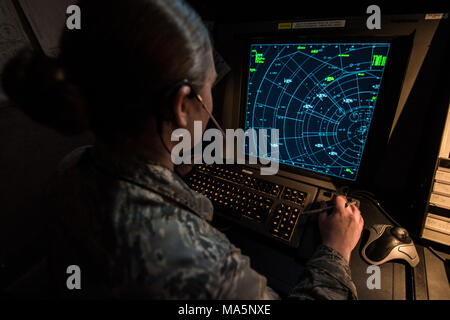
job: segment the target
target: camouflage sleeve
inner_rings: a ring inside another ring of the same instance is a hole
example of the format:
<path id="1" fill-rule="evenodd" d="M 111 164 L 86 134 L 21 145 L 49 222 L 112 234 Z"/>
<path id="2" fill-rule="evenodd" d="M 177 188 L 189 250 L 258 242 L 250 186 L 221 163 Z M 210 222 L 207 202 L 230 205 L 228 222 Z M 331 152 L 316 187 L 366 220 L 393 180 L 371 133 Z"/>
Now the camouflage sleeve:
<path id="1" fill-rule="evenodd" d="M 127 237 L 126 252 L 132 251 L 132 260 L 127 256 L 123 260 L 133 262 L 126 269 L 133 273 L 130 277 L 138 288 L 153 297 L 159 298 L 182 299 L 213 299 L 264 300 L 281 299 L 267 284 L 267 279 L 251 267 L 249 257 L 243 254 L 240 249 L 231 244 L 225 235 L 211 226 L 204 220 L 182 210 L 174 210 L 173 206 L 161 205 L 157 211 L 153 206 L 151 219 L 142 219 L 142 224 L 137 223 L 138 227 L 132 232 L 126 232 L 127 235 L 133 234 L 138 237 Z M 329 247 L 321 246 L 309 261 L 300 281 L 292 293 L 291 298 L 298 299 L 356 299 L 356 290 L 351 280 L 349 266 L 341 255 Z"/>
<path id="2" fill-rule="evenodd" d="M 226 257 L 222 268 L 227 271 L 226 280 L 222 284 L 223 290 L 220 299 L 235 299 L 258 300 L 271 300 L 280 299 L 277 293 L 267 286 L 267 281 L 265 277 L 261 275 L 251 268 L 249 258 L 241 253 L 240 249 L 237 248 L 232 245 L 232 249 L 228 256 Z"/>
<path id="3" fill-rule="evenodd" d="M 342 255 L 333 249 L 324 245 L 320 245 L 312 257 L 307 263 L 304 271 L 299 282 L 289 297 L 290 299 L 313 300 L 357 300 L 357 295 L 356 288 L 351 278 L 349 265 Z"/>
<path id="4" fill-rule="evenodd" d="M 224 234 L 214 228 L 206 221 L 189 212 L 164 204 L 152 205 L 152 212 L 146 218 L 140 219 L 140 215 L 126 215 L 124 219 L 134 219 L 134 223 L 123 222 L 121 226 L 135 226 L 125 231 L 122 237 L 125 241 L 121 261 L 128 263 L 126 268 L 119 268 L 119 272 L 126 272 L 130 290 L 135 297 L 145 295 L 159 299 L 275 299 L 279 296 L 267 286 L 266 278 L 255 271 L 251 268 L 249 258 L 241 253 L 240 249 L 231 244 Z M 137 210 L 143 217 L 146 210 Z"/>

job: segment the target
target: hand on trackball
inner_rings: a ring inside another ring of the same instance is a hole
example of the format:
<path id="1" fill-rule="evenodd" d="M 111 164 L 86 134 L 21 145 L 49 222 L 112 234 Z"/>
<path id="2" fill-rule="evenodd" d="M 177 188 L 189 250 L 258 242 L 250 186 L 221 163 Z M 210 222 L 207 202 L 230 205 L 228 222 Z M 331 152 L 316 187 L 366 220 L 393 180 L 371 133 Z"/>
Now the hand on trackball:
<path id="1" fill-rule="evenodd" d="M 318 222 L 323 244 L 332 248 L 337 251 L 349 262 L 351 253 L 360 239 L 361 233 L 364 225 L 364 221 L 359 210 L 355 205 L 351 204 L 347 207 L 344 207 L 348 200 L 342 196 L 337 196 L 334 200 L 335 204 L 335 208 L 331 214 L 325 212 L 319 213 Z"/>

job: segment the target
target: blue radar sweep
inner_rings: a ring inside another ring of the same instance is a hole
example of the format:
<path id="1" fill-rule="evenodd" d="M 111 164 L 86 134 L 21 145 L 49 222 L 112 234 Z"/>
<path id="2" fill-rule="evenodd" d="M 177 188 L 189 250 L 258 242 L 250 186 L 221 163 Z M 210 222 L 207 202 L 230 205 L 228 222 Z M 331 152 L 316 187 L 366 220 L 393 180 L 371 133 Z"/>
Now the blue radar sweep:
<path id="1" fill-rule="evenodd" d="M 245 120 L 245 129 L 279 129 L 279 163 L 349 180 L 355 181 L 358 173 L 364 148 L 372 120 L 383 75 L 390 47 L 390 43 L 319 43 L 275 44 L 251 44 L 250 49 L 250 58 Z M 250 153 L 246 144 L 246 154 L 271 160 L 270 151 L 265 155 L 254 155 Z"/>

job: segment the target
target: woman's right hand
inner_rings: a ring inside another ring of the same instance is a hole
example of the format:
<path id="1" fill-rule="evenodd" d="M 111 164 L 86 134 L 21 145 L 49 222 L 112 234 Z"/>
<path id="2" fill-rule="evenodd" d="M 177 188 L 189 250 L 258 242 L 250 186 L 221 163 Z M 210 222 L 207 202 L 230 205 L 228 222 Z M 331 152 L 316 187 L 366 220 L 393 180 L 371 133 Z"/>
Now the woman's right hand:
<path id="1" fill-rule="evenodd" d="M 359 210 L 355 205 L 351 204 L 347 207 L 344 207 L 348 200 L 343 196 L 338 196 L 334 199 L 335 203 L 335 208 L 331 214 L 325 212 L 319 213 L 318 222 L 323 244 L 337 251 L 349 262 L 351 253 L 360 239 L 361 233 L 364 225 L 364 221 Z"/>

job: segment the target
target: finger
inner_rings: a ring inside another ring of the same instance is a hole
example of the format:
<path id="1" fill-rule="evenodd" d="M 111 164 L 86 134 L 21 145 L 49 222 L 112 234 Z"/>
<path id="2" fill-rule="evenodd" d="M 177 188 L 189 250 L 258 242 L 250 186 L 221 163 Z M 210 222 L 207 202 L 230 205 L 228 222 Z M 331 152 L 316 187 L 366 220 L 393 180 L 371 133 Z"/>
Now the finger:
<path id="1" fill-rule="evenodd" d="M 362 218 L 360 210 L 355 206 L 353 207 L 355 208 L 351 207 L 351 209 L 352 213 L 351 213 L 356 222 L 359 223 L 361 218 Z"/>
<path id="2" fill-rule="evenodd" d="M 336 207 L 336 211 L 343 212 L 347 211 L 345 205 L 347 203 L 347 199 L 343 196 L 340 196 L 340 195 L 336 197 L 335 202 Z"/>
<path id="3" fill-rule="evenodd" d="M 357 214 L 359 213 L 360 215 L 359 209 L 355 204 L 351 203 L 350 203 L 348 207 L 352 212 L 353 214 Z"/>
<path id="4" fill-rule="evenodd" d="M 361 221 L 362 216 L 361 215 L 359 211 L 357 211 L 352 214 L 352 215 L 354 219 L 354 221 L 358 223 L 358 225 Z"/>

